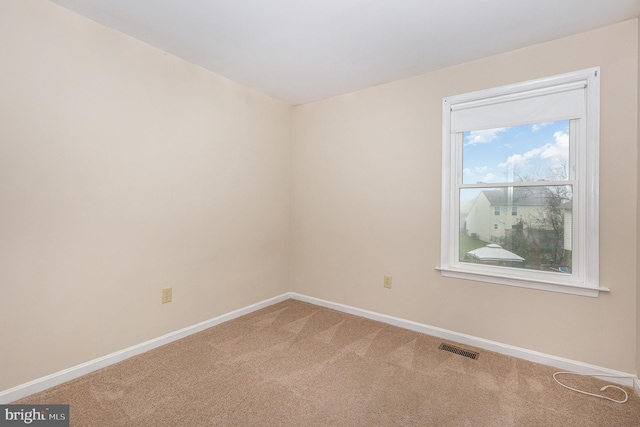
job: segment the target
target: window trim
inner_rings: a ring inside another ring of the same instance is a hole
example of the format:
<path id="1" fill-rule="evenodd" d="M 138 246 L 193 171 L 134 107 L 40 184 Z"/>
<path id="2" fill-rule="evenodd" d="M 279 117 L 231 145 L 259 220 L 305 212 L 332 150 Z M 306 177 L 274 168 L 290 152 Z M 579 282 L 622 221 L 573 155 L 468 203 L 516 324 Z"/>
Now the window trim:
<path id="1" fill-rule="evenodd" d="M 599 199 L 598 195 L 599 179 L 599 162 L 600 70 L 598 66 L 589 69 L 443 98 L 442 135 L 442 163 L 441 260 L 438 269 L 443 276 L 506 285 L 588 296 L 597 296 L 600 291 L 610 291 L 599 285 Z M 576 184 L 573 191 L 578 193 L 575 209 L 577 213 L 573 219 L 573 244 L 577 249 L 574 255 L 574 272 L 569 277 L 545 271 L 515 269 L 507 267 L 498 267 L 460 262 L 455 251 L 457 247 L 454 239 L 459 239 L 459 200 L 457 180 L 461 180 L 461 132 L 452 133 L 452 111 L 470 106 L 507 102 L 523 99 L 529 93 L 546 93 L 556 87 L 573 87 L 584 82 L 585 104 L 584 116 L 579 122 L 579 131 L 584 133 L 582 145 L 576 144 L 574 158 Z"/>

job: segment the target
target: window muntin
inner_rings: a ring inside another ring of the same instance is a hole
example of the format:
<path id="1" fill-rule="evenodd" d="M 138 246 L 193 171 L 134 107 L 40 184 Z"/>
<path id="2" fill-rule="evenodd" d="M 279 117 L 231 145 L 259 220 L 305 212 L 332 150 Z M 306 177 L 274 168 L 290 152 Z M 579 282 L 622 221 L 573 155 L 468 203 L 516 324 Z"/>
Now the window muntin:
<path id="1" fill-rule="evenodd" d="M 597 296 L 597 290 L 608 290 L 598 286 L 598 196 L 599 68 L 576 72 L 443 99 L 443 182 L 441 272 L 446 276 L 585 295 Z M 485 223 L 495 236 L 484 236 L 488 245 L 515 245 L 507 242 L 516 230 L 520 233 L 521 243 L 531 245 L 542 240 L 549 241 L 549 234 L 555 233 L 552 246 L 559 249 L 552 251 L 534 250 L 536 262 L 482 263 L 482 257 L 470 257 L 461 242 L 463 238 L 479 238 L 479 232 L 470 229 L 465 220 L 471 209 L 470 199 L 484 191 L 497 191 L 506 193 L 507 203 L 500 206 L 501 215 L 497 216 L 498 206 L 488 205 Z M 549 196 L 548 206 L 539 206 L 538 228 L 523 214 L 533 209 L 509 202 L 508 194 L 521 191 L 556 193 L 556 200 Z M 509 135 L 509 141 L 491 146 L 486 142 Z M 490 164 L 480 162 L 484 158 L 498 159 L 493 171 L 487 168 Z M 532 147 L 530 138 L 534 133 L 545 136 Z M 518 137 L 518 133 L 526 130 L 527 138 Z M 522 239 L 523 234 L 528 235 L 529 240 Z"/>

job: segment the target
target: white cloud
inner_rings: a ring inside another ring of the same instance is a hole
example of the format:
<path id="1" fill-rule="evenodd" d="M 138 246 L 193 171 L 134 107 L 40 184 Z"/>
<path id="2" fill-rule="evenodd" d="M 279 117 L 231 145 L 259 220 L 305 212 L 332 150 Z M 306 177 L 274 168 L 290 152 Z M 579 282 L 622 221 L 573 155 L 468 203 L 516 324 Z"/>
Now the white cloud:
<path id="1" fill-rule="evenodd" d="M 522 167 L 528 164 L 529 160 L 541 159 L 545 160 L 549 159 L 554 160 L 558 163 L 564 163 L 568 159 L 569 139 L 569 135 L 562 131 L 554 132 L 554 143 L 548 143 L 528 151 L 522 154 L 515 154 L 508 157 L 506 161 L 499 164 L 499 168 L 512 168 L 517 166 Z"/>
<path id="2" fill-rule="evenodd" d="M 463 173 L 465 180 L 471 182 L 471 181 L 484 182 L 490 182 L 497 177 L 493 172 L 492 174 L 492 168 L 486 166 L 479 166 L 472 168 L 464 168 Z"/>
<path id="3" fill-rule="evenodd" d="M 560 131 L 554 133 L 555 144 L 547 144 L 547 149 L 543 151 L 539 156 L 544 159 L 552 158 L 556 158 L 559 160 L 567 160 L 569 152 L 569 136 L 567 133 Z"/>
<path id="4" fill-rule="evenodd" d="M 507 128 L 495 128 L 497 129 L 492 129 L 475 131 L 471 131 L 466 138 L 465 145 L 469 145 L 484 144 L 489 143 L 496 139 L 499 133 L 504 132 Z"/>
<path id="5" fill-rule="evenodd" d="M 490 172 L 491 173 L 486 174 L 482 179 L 482 182 L 489 183 L 489 182 L 493 182 L 497 177 L 498 176 L 494 174 Z"/>
<path id="6" fill-rule="evenodd" d="M 515 154 L 513 155 L 508 157 L 506 161 L 499 164 L 498 167 L 502 168 L 507 167 L 513 167 L 517 165 L 521 166 L 525 164 L 526 164 L 526 157 L 523 155 L 519 154 Z"/>
<path id="7" fill-rule="evenodd" d="M 544 149 L 540 154 L 541 159 L 557 158 L 561 156 L 561 153 L 559 149 L 556 145 L 547 144 Z"/>
<path id="8" fill-rule="evenodd" d="M 543 128 L 553 123 L 554 122 L 545 122 L 543 123 L 535 124 L 531 126 L 531 128 L 532 132 L 536 132 Z"/>

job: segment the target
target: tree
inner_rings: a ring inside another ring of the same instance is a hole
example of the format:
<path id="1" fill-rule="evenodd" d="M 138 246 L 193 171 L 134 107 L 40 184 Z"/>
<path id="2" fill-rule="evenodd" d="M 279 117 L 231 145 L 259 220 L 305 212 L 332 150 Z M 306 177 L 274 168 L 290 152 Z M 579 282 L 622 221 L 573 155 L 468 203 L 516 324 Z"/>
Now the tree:
<path id="1" fill-rule="evenodd" d="M 531 215 L 526 223 L 521 220 L 518 224 L 513 226 L 520 246 L 520 250 L 524 250 L 523 236 L 526 227 L 526 239 L 529 244 L 527 252 L 532 263 L 547 266 L 554 269 L 570 264 L 570 254 L 565 250 L 564 233 L 564 226 L 565 210 L 572 210 L 572 188 L 568 185 L 550 185 L 548 186 L 538 186 L 524 187 L 526 196 L 536 201 L 539 206 Z M 517 180 L 521 182 L 560 181 L 564 180 L 567 175 L 567 164 L 559 164 L 556 168 L 549 170 L 544 174 L 535 174 L 526 176 L 517 176 Z M 522 227 L 521 231 L 516 227 Z"/>
<path id="2" fill-rule="evenodd" d="M 524 264 L 526 266 L 531 264 L 530 242 L 525 233 L 525 222 L 520 218 L 511 228 L 510 234 L 507 240 L 507 249 L 517 254 L 525 259 Z"/>

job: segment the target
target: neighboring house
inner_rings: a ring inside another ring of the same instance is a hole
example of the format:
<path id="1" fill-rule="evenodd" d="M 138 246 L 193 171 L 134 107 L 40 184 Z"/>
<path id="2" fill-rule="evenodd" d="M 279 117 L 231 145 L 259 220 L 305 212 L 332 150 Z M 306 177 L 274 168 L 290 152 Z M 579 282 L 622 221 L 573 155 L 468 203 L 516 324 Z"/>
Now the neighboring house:
<path id="1" fill-rule="evenodd" d="M 467 235 L 487 242 L 494 241 L 491 240 L 492 232 L 492 223 L 493 211 L 491 211 L 491 203 L 486 194 L 489 191 L 483 191 L 474 199 L 474 203 L 466 215 L 466 219 L 463 224 L 462 228 L 466 231 Z M 461 217 L 461 223 L 463 220 Z"/>
<path id="2" fill-rule="evenodd" d="M 474 201 L 465 218 L 461 218 L 461 229 L 466 230 L 466 234 L 483 241 L 501 243 L 507 235 L 511 232 L 512 226 L 520 220 L 524 222 L 528 228 L 537 228 L 541 229 L 548 228 L 541 224 L 541 220 L 544 214 L 544 208 L 549 205 L 554 196 L 546 187 L 513 187 L 481 191 Z M 568 214 L 570 222 L 571 211 L 569 202 L 562 205 L 566 224 Z M 567 240 L 567 231 L 565 226 L 565 243 Z"/>
<path id="3" fill-rule="evenodd" d="M 468 234 L 465 228 L 466 220 L 468 214 L 475 204 L 476 198 L 468 200 L 461 201 L 459 209 L 460 213 L 460 229 L 462 234 Z"/>

